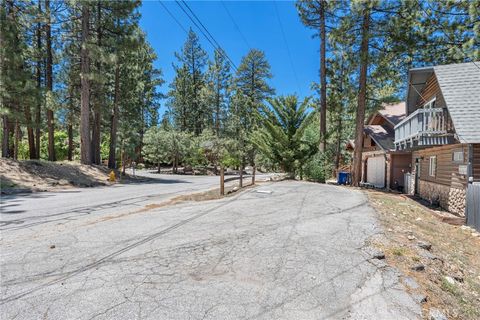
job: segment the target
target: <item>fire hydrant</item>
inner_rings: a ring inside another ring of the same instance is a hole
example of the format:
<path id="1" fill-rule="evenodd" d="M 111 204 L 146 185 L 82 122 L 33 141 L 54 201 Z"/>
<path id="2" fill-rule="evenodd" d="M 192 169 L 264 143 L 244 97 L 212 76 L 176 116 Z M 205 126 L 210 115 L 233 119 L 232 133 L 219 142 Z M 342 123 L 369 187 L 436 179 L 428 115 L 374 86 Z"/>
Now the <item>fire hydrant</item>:
<path id="1" fill-rule="evenodd" d="M 112 169 L 109 175 L 109 181 L 111 182 L 115 182 L 116 179 L 115 174 L 115 173 Z"/>

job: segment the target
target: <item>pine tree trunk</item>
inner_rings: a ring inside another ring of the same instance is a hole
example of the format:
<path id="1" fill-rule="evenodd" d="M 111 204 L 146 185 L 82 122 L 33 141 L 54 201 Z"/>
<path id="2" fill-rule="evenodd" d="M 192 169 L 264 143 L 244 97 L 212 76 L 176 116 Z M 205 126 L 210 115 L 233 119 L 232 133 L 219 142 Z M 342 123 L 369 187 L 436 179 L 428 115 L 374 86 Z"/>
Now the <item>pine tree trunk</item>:
<path id="1" fill-rule="evenodd" d="M 26 121 L 27 129 L 27 134 L 29 149 L 29 158 L 31 159 L 35 159 L 36 157 L 35 141 L 34 132 L 32 125 L 32 119 L 29 105 L 26 103 L 24 107 L 25 121 Z"/>
<path id="2" fill-rule="evenodd" d="M 89 57 L 87 49 L 87 44 L 89 36 L 89 10 L 88 3 L 84 2 L 82 4 L 82 33 L 81 37 L 82 41 L 81 52 L 81 103 L 80 126 L 81 150 L 81 164 L 91 164 L 90 126 L 89 122 L 90 110 L 90 85 L 88 77 L 90 72 L 89 67 Z"/>
<path id="3" fill-rule="evenodd" d="M 40 94 L 42 82 L 42 68 L 41 70 L 42 65 L 41 50 L 42 46 L 41 37 L 41 26 L 40 21 L 37 25 L 36 35 L 37 41 L 37 53 L 38 55 L 36 65 L 36 78 L 38 94 L 39 96 Z M 38 99 L 36 106 L 35 117 L 35 152 L 36 150 L 35 158 L 40 160 L 40 151 L 41 145 L 40 147 L 41 129 L 41 99 Z M 38 10 L 40 16 L 42 13 L 41 5 L 41 1 L 38 1 Z"/>
<path id="4" fill-rule="evenodd" d="M 45 0 L 45 5 L 47 21 L 45 26 L 46 38 L 46 48 L 47 52 L 46 67 L 46 82 L 47 90 L 51 95 L 53 92 L 53 59 L 51 37 L 51 19 L 50 4 L 50 0 Z M 54 138 L 54 115 L 53 110 L 49 109 L 47 111 L 48 141 L 48 161 L 56 161 L 55 153 Z"/>
<path id="5" fill-rule="evenodd" d="M 356 115 L 356 134 L 354 150 L 352 184 L 354 186 L 359 186 L 361 181 L 362 167 L 362 156 L 364 127 L 366 104 L 367 76 L 369 48 L 369 37 L 370 11 L 369 4 L 365 3 L 362 26 L 362 37 L 360 53 L 361 64 L 360 66 L 359 87 L 359 91 Z"/>
<path id="6" fill-rule="evenodd" d="M 243 173 L 244 165 L 244 161 L 243 159 L 240 167 L 239 185 L 239 188 L 242 188 L 243 186 Z"/>
<path id="7" fill-rule="evenodd" d="M 118 61 L 115 68 L 114 93 L 114 98 L 113 109 L 110 121 L 111 126 L 110 127 L 110 135 L 109 156 L 108 167 L 112 169 L 116 169 L 116 151 L 117 135 L 118 113 L 119 90 L 119 68 Z"/>
<path id="8" fill-rule="evenodd" d="M 320 137 L 319 152 L 325 152 L 326 148 L 326 116 L 327 112 L 326 91 L 326 40 L 325 17 L 325 8 L 326 4 L 324 0 L 320 0 L 320 39 L 321 43 L 320 52 L 320 86 L 321 84 L 320 93 L 321 98 L 320 117 Z"/>
<path id="9" fill-rule="evenodd" d="M 341 145 L 342 125 L 342 114 L 340 113 L 338 114 L 337 123 L 337 136 L 336 147 L 335 166 L 335 170 L 337 173 L 340 165 L 341 149 Z"/>
<path id="10" fill-rule="evenodd" d="M 15 120 L 14 133 L 14 147 L 13 158 L 14 160 L 18 160 L 18 156 L 20 137 L 21 133 L 20 131 L 20 127 L 18 119 Z"/>
<path id="11" fill-rule="evenodd" d="M 338 108 L 339 109 L 337 115 L 338 116 L 337 121 L 337 136 L 336 146 L 335 167 L 335 173 L 339 174 L 338 173 L 339 168 L 340 164 L 341 152 L 341 148 L 342 126 L 343 104 L 343 92 L 344 70 L 344 62 L 342 57 L 342 59 L 340 75 L 340 78 L 339 91 L 342 96 L 339 103 Z"/>
<path id="12" fill-rule="evenodd" d="M 94 107 L 92 135 L 92 163 L 97 164 L 101 164 L 101 151 L 100 147 L 101 141 L 101 104 L 103 100 L 103 91 L 102 84 L 98 84 L 96 97 Z M 97 44 L 100 49 L 102 46 L 102 32 L 101 23 L 102 19 L 101 12 L 101 0 L 97 4 Z M 101 62 L 97 62 L 97 72 L 101 75 Z"/>
<path id="13" fill-rule="evenodd" d="M 2 157 L 7 158 L 11 156 L 9 147 L 10 143 L 9 137 L 10 139 L 9 121 L 8 116 L 4 114 L 2 117 L 3 123 L 2 145 Z"/>
<path id="14" fill-rule="evenodd" d="M 68 148 L 67 157 L 68 161 L 72 161 L 73 159 L 73 147 L 74 149 L 73 142 L 73 126 L 72 121 L 73 123 L 73 118 L 71 115 L 69 120 L 68 127 Z"/>
<path id="15" fill-rule="evenodd" d="M 220 125 L 220 90 L 217 86 L 216 101 L 216 106 L 215 123 L 215 127 L 216 137 L 219 137 Z"/>

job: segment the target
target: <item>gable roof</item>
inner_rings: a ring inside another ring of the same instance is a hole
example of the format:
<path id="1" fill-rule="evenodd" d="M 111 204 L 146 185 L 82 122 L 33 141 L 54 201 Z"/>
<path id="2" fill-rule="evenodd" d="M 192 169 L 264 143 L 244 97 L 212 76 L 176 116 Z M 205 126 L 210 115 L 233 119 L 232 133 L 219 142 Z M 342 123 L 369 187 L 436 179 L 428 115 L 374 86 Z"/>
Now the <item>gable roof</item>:
<path id="1" fill-rule="evenodd" d="M 383 126 L 379 125 L 366 125 L 364 128 L 364 133 L 370 136 L 374 141 L 382 150 L 386 151 L 395 150 L 394 143 L 394 131 L 388 129 Z"/>
<path id="2" fill-rule="evenodd" d="M 375 113 L 371 114 L 367 121 L 368 124 L 372 124 L 372 120 L 373 121 L 377 115 L 379 115 L 391 124 L 393 127 L 404 119 L 406 115 L 406 106 L 405 102 L 398 102 L 400 103 L 383 104 L 381 109 L 377 110 Z"/>
<path id="3" fill-rule="evenodd" d="M 435 74 L 454 125 L 456 133 L 460 142 L 469 143 L 480 143 L 480 62 L 476 64 L 470 63 L 455 64 L 438 66 L 434 67 Z"/>
<path id="4" fill-rule="evenodd" d="M 465 143 L 480 143 L 480 131 L 478 127 L 480 123 L 480 62 L 471 62 L 467 63 L 453 64 L 422 68 L 410 69 L 408 79 L 409 83 L 407 91 L 407 107 L 411 113 L 419 96 L 419 92 L 425 84 L 426 81 L 434 72 L 444 99 L 460 142 Z"/>
<path id="5" fill-rule="evenodd" d="M 380 114 L 388 121 L 394 126 L 399 123 L 405 118 L 406 114 L 406 106 L 405 102 L 398 102 L 400 103 L 392 104 L 385 104 L 382 109 L 378 110 L 379 115 Z"/>

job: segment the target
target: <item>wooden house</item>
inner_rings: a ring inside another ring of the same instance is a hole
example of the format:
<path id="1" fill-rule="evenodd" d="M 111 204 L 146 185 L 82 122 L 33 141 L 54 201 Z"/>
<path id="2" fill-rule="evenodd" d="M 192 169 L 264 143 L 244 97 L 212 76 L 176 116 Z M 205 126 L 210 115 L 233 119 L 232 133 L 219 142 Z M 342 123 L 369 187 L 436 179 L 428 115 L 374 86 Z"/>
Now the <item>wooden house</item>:
<path id="1" fill-rule="evenodd" d="M 384 105 L 381 109 L 374 113 L 368 118 L 364 127 L 364 141 L 362 151 L 362 184 L 378 188 L 383 188 L 395 190 L 404 190 L 404 173 L 411 171 L 411 156 L 410 152 L 401 150 L 396 150 L 394 144 L 394 128 L 405 116 L 405 102 L 399 102 L 401 103 Z M 347 150 L 353 150 L 355 141 L 351 140 L 347 144 Z"/>
<path id="2" fill-rule="evenodd" d="M 409 70 L 406 106 L 407 115 L 402 121 L 395 125 L 395 149 L 399 151 L 412 151 L 411 161 L 412 173 L 409 188 L 410 192 L 439 205 L 451 212 L 464 217 L 466 208 L 466 192 L 468 184 L 480 180 L 480 63 L 468 63 L 444 65 Z"/>

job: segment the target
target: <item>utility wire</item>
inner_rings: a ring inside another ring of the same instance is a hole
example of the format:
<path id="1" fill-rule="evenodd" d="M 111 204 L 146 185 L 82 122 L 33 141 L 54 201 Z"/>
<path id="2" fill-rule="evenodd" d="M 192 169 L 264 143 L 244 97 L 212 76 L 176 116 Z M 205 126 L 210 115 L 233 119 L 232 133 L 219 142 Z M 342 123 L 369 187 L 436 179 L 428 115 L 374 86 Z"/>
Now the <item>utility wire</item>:
<path id="1" fill-rule="evenodd" d="M 162 1 L 163 0 L 158 0 L 158 1 L 160 4 L 170 16 L 180 27 L 187 35 L 188 33 L 188 31 L 186 29 L 179 21 L 171 12 L 167 7 Z"/>
<path id="2" fill-rule="evenodd" d="M 252 47 L 250 45 L 248 41 L 244 35 L 241 31 L 238 25 L 230 12 L 227 7 L 224 1 L 222 0 L 220 1 L 227 14 L 232 22 L 234 26 L 240 35 L 242 39 L 248 48 L 249 49 L 251 50 Z"/>
<path id="3" fill-rule="evenodd" d="M 287 50 L 288 56 L 292 70 L 293 73 L 296 81 L 297 87 L 298 91 L 299 89 L 299 94 L 301 94 L 301 90 L 300 88 L 299 81 L 293 61 L 289 45 L 288 44 L 284 30 L 283 25 L 281 21 L 276 1 L 273 1 L 276 14 L 278 22 L 279 23 L 282 36 Z"/>
<path id="4" fill-rule="evenodd" d="M 177 0 L 176 3 L 190 20 L 199 30 L 204 36 L 211 45 L 222 55 L 228 60 L 231 65 L 236 71 L 238 70 L 235 64 L 231 58 L 230 58 L 226 52 L 219 44 L 204 25 L 185 1 L 179 1 Z M 180 4 L 182 4 L 190 11 L 190 15 L 188 11 Z"/>

